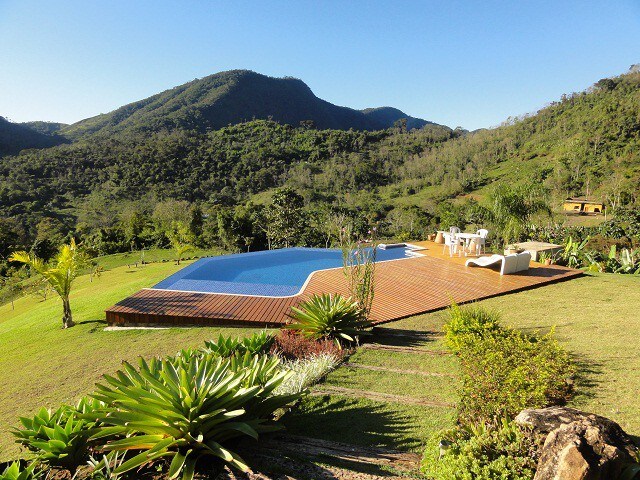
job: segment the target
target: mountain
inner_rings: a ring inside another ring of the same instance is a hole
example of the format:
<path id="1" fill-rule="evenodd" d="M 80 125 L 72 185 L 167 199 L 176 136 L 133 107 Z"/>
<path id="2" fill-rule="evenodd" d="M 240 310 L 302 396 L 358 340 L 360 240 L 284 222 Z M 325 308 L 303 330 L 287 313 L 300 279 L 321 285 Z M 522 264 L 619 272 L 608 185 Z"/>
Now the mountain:
<path id="1" fill-rule="evenodd" d="M 58 133 L 61 129 L 67 126 L 67 124 L 55 122 L 39 121 L 33 121 L 29 122 L 23 122 L 20 124 L 35 131 L 47 135 L 54 135 Z"/>
<path id="2" fill-rule="evenodd" d="M 114 113 L 62 128 L 61 133 L 74 128 L 81 140 L 49 148 L 25 150 L 14 156 L 5 156 L 0 163 L 0 252 L 3 239 L 3 218 L 23 226 L 32 242 L 43 218 L 56 218 L 71 230 L 76 229 L 82 236 L 100 239 L 102 253 L 109 244 L 130 248 L 130 240 L 121 238 L 122 232 L 132 230 L 126 221 L 136 212 L 149 216 L 163 200 L 178 200 L 202 206 L 211 220 L 206 234 L 216 241 L 219 212 L 232 212 L 248 203 L 259 204 L 276 187 L 289 186 L 302 195 L 307 205 L 322 214 L 323 209 L 339 207 L 396 228 L 417 223 L 434 228 L 439 221 L 457 223 L 458 218 L 474 218 L 473 201 L 485 202 L 495 184 L 532 184 L 539 186 L 555 206 L 568 196 L 587 196 L 605 200 L 613 213 L 620 205 L 639 210 L 640 191 L 640 73 L 633 73 L 600 80 L 584 92 L 566 95 L 533 114 L 511 119 L 499 127 L 471 132 L 436 125 L 410 130 L 391 128 L 377 131 L 309 128 L 266 120 L 252 120 L 209 131 L 211 121 L 205 122 L 206 104 L 217 110 L 222 103 L 243 98 L 230 92 L 229 81 L 217 90 L 209 88 L 190 104 L 183 95 L 197 84 L 151 98 L 120 112 L 120 123 Z M 309 90 L 300 80 L 281 79 L 282 85 L 297 85 L 302 93 Z M 369 114 L 346 108 L 351 118 L 367 118 Z M 5 122 L 0 125 L 35 134 L 29 128 Z M 165 127 L 156 131 L 144 130 L 152 125 L 152 119 Z M 181 121 L 192 122 L 194 128 L 176 127 Z M 196 116 L 186 105 L 199 105 Z M 4 235 L 8 246 L 15 235 Z M 236 82 L 243 83 L 244 71 Z M 317 98 L 314 104 L 327 105 Z"/>
<path id="3" fill-rule="evenodd" d="M 375 108 L 368 108 L 360 111 L 371 119 L 379 123 L 388 127 L 393 126 L 395 122 L 401 119 L 406 119 L 407 121 L 406 128 L 409 130 L 422 128 L 426 125 L 434 125 L 434 122 L 430 122 L 423 119 L 410 116 L 398 109 L 391 107 L 379 107 Z"/>
<path id="4" fill-rule="evenodd" d="M 27 125 L 10 122 L 3 117 L 0 117 L 0 156 L 16 154 L 25 149 L 51 147 L 66 142 L 64 138 L 43 133 L 34 129 Z"/>
<path id="5" fill-rule="evenodd" d="M 219 73 L 193 81 L 119 108 L 111 112 L 81 121 L 62 129 L 61 133 L 72 139 L 94 134 L 107 135 L 118 133 L 142 134 L 159 131 L 190 130 L 204 132 L 255 119 L 271 119 L 280 123 L 299 127 L 301 121 L 312 121 L 314 126 L 319 129 L 358 130 L 378 130 L 388 128 L 401 118 L 408 118 L 408 124 L 418 127 L 431 123 L 410 117 L 399 110 L 387 107 L 362 111 L 334 105 L 317 97 L 303 81 L 291 77 L 279 78 L 270 77 L 246 70 L 234 70 Z"/>

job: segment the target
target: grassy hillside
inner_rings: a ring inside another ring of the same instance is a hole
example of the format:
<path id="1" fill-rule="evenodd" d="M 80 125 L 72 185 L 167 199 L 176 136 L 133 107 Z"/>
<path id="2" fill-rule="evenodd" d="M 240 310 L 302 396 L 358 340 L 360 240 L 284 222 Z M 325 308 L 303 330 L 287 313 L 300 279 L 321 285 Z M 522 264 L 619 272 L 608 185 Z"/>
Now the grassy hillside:
<path id="1" fill-rule="evenodd" d="M 498 128 L 480 131 L 457 138 L 417 155 L 405 163 L 401 185 L 416 192 L 416 198 L 403 198 L 403 202 L 471 192 L 482 196 L 495 181 L 514 183 L 532 182 L 542 184 L 558 197 L 570 195 L 590 195 L 606 199 L 610 206 L 638 200 L 640 175 L 640 74 L 636 73 L 599 81 L 586 91 L 565 96 L 534 114 L 510 119 Z M 444 186 L 444 192 L 435 192 Z"/>
<path id="2" fill-rule="evenodd" d="M 123 359 L 132 360 L 141 355 L 146 357 L 173 353 L 181 348 L 198 345 L 221 332 L 232 335 L 246 335 L 252 330 L 207 328 L 104 332 L 104 309 L 142 287 L 150 286 L 179 268 L 168 261 L 139 268 L 117 267 L 90 283 L 87 276 L 80 278 L 71 299 L 78 325 L 66 331 L 60 328 L 61 306 L 55 298 L 42 302 L 28 296 L 16 302 L 15 311 L 8 305 L 0 306 L 0 378 L 3 388 L 0 398 L 0 459 L 14 456 L 17 452 L 6 429 L 15 424 L 17 415 L 31 413 L 42 405 L 54 406 L 63 401 L 71 401 L 88 392 L 103 373 L 115 371 Z M 580 377 L 576 385 L 577 395 L 571 405 L 613 418 L 632 434 L 640 435 L 640 416 L 637 409 L 636 393 L 640 387 L 640 379 L 628 373 L 639 369 L 637 305 L 640 301 L 638 278 L 604 274 L 591 276 L 480 302 L 484 306 L 501 310 L 505 323 L 521 328 L 546 331 L 555 326 L 557 337 L 574 355 L 580 366 Z M 361 368 L 344 367 L 329 376 L 325 386 L 404 396 L 402 402 L 345 397 L 337 393 L 306 399 L 299 409 L 286 417 L 286 424 L 292 433 L 360 444 L 373 444 L 418 451 L 435 431 L 453 424 L 453 410 L 448 407 L 407 405 L 406 397 L 441 402 L 456 402 L 456 364 L 455 357 L 412 354 L 362 349 L 348 361 Z M 440 331 L 447 312 L 437 312 L 386 324 L 374 340 L 381 343 L 398 342 L 427 350 L 444 351 Z M 392 335 L 385 337 L 386 328 Z M 409 337 L 397 337 L 398 332 Z"/>
<path id="3" fill-rule="evenodd" d="M 16 301 L 14 310 L 10 304 L 0 306 L 0 380 L 3 387 L 0 397 L 0 460 L 15 455 L 17 451 L 8 432 L 9 427 L 16 425 L 17 415 L 28 414 L 44 405 L 54 406 L 65 401 L 73 401 L 91 390 L 103 373 L 115 371 L 123 360 L 134 360 L 139 356 L 147 357 L 172 354 L 182 348 L 198 345 L 224 331 L 218 328 L 145 330 L 107 332 L 103 330 L 105 317 L 104 310 L 118 301 L 144 287 L 149 287 L 180 268 L 171 262 L 148 265 L 138 268 L 118 267 L 104 273 L 102 277 L 90 283 L 88 275 L 79 278 L 71 298 L 74 318 L 78 325 L 68 330 L 61 330 L 61 303 L 54 297 L 43 302 L 33 297 L 25 297 Z M 225 330 L 227 334 L 240 335 L 251 330 L 234 328 Z"/>
<path id="4" fill-rule="evenodd" d="M 337 106 L 316 97 L 307 85 L 299 79 L 289 77 L 281 78 L 270 77 L 246 70 L 235 70 L 219 73 L 181 85 L 148 98 L 124 106 L 112 112 L 81 121 L 62 129 L 62 133 L 72 139 L 94 134 L 104 136 L 122 132 L 133 133 L 181 130 L 192 130 L 203 132 L 255 119 L 272 119 L 281 123 L 297 126 L 303 121 L 311 121 L 315 127 L 323 129 L 339 129 L 376 130 L 391 127 L 397 119 L 410 117 L 413 125 L 426 124 L 425 120 L 415 119 L 396 109 L 391 109 L 384 115 L 368 115 L 358 110 Z"/>

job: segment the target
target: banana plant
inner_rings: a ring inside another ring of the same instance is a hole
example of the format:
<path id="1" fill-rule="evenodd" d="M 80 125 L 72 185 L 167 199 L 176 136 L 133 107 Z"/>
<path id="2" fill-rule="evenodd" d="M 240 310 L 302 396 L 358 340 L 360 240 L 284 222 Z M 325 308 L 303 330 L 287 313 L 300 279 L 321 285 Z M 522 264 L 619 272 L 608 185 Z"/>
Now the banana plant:
<path id="1" fill-rule="evenodd" d="M 619 260 L 619 267 L 614 271 L 617 273 L 633 274 L 638 275 L 640 274 L 640 250 L 632 251 L 628 249 L 622 249 Z"/>
<path id="2" fill-rule="evenodd" d="M 249 468 L 245 460 L 229 448 L 230 442 L 242 437 L 258 439 L 260 434 L 281 428 L 274 420 L 274 413 L 300 398 L 300 394 L 277 395 L 273 392 L 292 373 L 282 368 L 277 357 L 247 355 L 228 359 L 209 354 L 185 356 L 180 355 L 163 360 L 155 359 L 148 362 L 140 358 L 137 368 L 125 362 L 122 369 L 113 376 L 104 375 L 104 384 L 98 384 L 94 397 L 106 405 L 95 417 L 104 424 L 91 440 L 103 440 L 102 451 L 133 451 L 134 455 L 112 470 L 114 474 L 120 474 L 164 458 L 170 460 L 168 478 L 176 478 L 181 475 L 184 480 L 192 480 L 199 458 L 210 456 L 243 471 Z"/>
<path id="3" fill-rule="evenodd" d="M 578 268 L 582 265 L 585 254 L 585 248 L 590 238 L 588 237 L 581 242 L 576 241 L 575 242 L 571 236 L 566 241 L 564 249 L 561 253 L 561 257 L 565 265 L 571 268 Z"/>

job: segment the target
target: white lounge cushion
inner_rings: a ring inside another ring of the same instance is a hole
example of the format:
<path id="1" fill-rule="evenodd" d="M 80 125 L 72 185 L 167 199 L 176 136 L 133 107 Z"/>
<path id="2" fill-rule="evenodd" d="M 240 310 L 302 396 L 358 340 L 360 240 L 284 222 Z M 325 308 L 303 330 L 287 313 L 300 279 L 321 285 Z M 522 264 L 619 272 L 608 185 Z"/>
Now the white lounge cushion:
<path id="1" fill-rule="evenodd" d="M 476 259 L 470 259 L 466 261 L 465 266 L 471 266 L 488 267 L 499 264 L 501 265 L 500 274 L 503 275 L 507 275 L 516 273 L 520 271 L 525 271 L 529 269 L 531 257 L 529 252 L 518 253 L 505 256 L 496 254 L 489 256 L 480 257 Z"/>
<path id="2" fill-rule="evenodd" d="M 530 253 L 525 251 L 525 252 L 520 253 L 516 254 L 517 258 L 517 265 L 516 270 L 517 272 L 524 271 L 528 270 L 530 265 L 531 258 L 531 254 Z"/>
<path id="3" fill-rule="evenodd" d="M 486 267 L 500 263 L 502 263 L 504 259 L 504 255 L 493 254 L 495 255 L 481 257 L 467 260 L 465 264 L 467 266 L 473 266 Z"/>

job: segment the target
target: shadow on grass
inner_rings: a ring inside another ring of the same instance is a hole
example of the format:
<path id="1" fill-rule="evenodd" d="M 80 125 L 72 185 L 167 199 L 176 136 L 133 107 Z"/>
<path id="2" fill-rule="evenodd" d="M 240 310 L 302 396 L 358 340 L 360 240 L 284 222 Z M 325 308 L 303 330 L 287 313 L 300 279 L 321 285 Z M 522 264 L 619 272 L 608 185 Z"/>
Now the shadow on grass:
<path id="1" fill-rule="evenodd" d="M 410 418 L 390 409 L 388 405 L 364 400 L 324 395 L 308 398 L 293 411 L 286 414 L 282 420 L 287 429 L 287 433 L 331 441 L 364 446 L 372 446 L 402 450 L 409 450 L 422 444 L 421 439 L 411 435 L 412 426 Z"/>
<path id="2" fill-rule="evenodd" d="M 595 391 L 599 384 L 604 380 L 603 376 L 604 374 L 603 365 L 584 356 L 575 354 L 571 356 L 574 363 L 575 363 L 577 372 L 574 381 L 574 392 L 573 397 L 577 403 L 595 397 Z"/>
<path id="3" fill-rule="evenodd" d="M 102 330 L 103 328 L 107 326 L 107 324 L 106 319 L 94 319 L 92 320 L 86 320 L 78 322 L 76 325 L 84 325 L 93 324 L 92 328 L 89 329 L 88 333 L 95 333 Z"/>
<path id="4" fill-rule="evenodd" d="M 442 333 L 434 331 L 422 331 L 407 329 L 385 328 L 375 327 L 372 332 L 372 336 L 363 337 L 364 342 L 375 342 L 383 345 L 403 347 L 416 347 L 423 346 L 428 343 L 436 341 L 442 337 Z"/>

